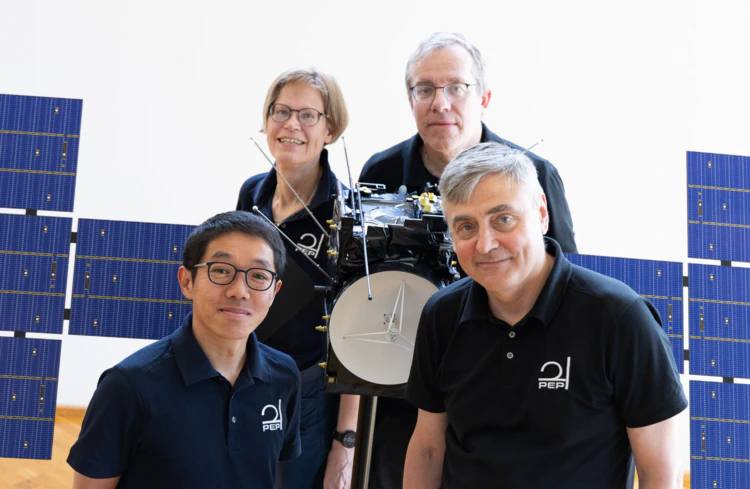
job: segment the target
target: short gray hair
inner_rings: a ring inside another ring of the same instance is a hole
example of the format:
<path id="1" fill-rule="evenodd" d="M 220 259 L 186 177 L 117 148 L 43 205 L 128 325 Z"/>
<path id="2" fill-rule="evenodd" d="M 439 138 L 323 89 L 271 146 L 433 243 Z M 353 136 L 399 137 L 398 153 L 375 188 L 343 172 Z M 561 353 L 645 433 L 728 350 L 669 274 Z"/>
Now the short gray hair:
<path id="1" fill-rule="evenodd" d="M 485 93 L 488 88 L 486 77 L 484 59 L 481 53 L 475 46 L 468 42 L 462 34 L 458 33 L 437 32 L 422 41 L 417 48 L 410 56 L 406 65 L 405 80 L 407 91 L 410 88 L 413 75 L 413 67 L 414 63 L 422 59 L 434 51 L 445 48 L 454 47 L 460 47 L 467 51 L 470 55 L 473 61 L 473 73 L 477 81 L 479 93 Z"/>
<path id="2" fill-rule="evenodd" d="M 539 182 L 536 169 L 530 158 L 520 151 L 496 142 L 481 143 L 463 151 L 448 164 L 442 173 L 439 184 L 439 189 L 443 200 L 455 204 L 462 204 L 468 201 L 475 188 L 483 178 L 493 175 L 500 177 L 505 176 L 509 177 L 509 181 L 531 190 L 536 203 L 541 197 L 543 190 Z"/>

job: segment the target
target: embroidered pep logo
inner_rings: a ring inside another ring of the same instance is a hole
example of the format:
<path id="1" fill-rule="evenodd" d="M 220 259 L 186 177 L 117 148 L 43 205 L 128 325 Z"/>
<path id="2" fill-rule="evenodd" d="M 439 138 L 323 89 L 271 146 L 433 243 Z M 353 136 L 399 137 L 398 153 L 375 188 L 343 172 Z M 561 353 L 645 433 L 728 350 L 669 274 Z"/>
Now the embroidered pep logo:
<path id="1" fill-rule="evenodd" d="M 281 407 L 281 399 L 279 399 L 279 403 L 278 408 L 273 405 L 267 405 L 262 409 L 261 416 L 266 417 L 265 413 L 268 409 L 269 414 L 273 414 L 273 418 L 269 420 L 262 420 L 262 432 L 269 431 L 283 430 L 282 424 Z"/>
<path id="2" fill-rule="evenodd" d="M 320 240 L 316 239 L 314 235 L 310 233 L 304 233 L 300 238 L 300 242 L 297 244 L 302 251 L 304 253 L 314 258 L 317 258 L 323 243 L 325 236 L 321 233 Z M 306 240 L 309 236 L 311 242 Z"/>
<path id="3" fill-rule="evenodd" d="M 568 390 L 569 388 L 570 373 L 571 357 L 567 357 L 567 365 L 565 371 L 565 377 L 563 377 L 563 368 L 559 363 L 552 361 L 547 362 L 542 366 L 541 371 L 544 374 L 556 373 L 554 367 L 557 369 L 557 375 L 555 377 L 545 378 L 539 378 L 539 389 L 563 389 Z"/>

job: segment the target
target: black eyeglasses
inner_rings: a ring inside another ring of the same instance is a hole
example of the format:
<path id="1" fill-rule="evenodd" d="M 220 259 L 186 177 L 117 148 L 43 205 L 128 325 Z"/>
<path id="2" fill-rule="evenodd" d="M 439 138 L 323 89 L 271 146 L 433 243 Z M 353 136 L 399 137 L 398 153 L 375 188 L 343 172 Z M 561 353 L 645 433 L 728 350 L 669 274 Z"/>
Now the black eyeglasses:
<path id="1" fill-rule="evenodd" d="M 421 104 L 425 104 L 432 103 L 435 97 L 437 89 L 442 89 L 446 98 L 452 102 L 459 102 L 465 99 L 468 93 L 468 88 L 471 86 L 475 86 L 477 84 L 457 83 L 452 83 L 447 85 L 438 87 L 427 85 L 418 85 L 411 87 L 409 87 L 415 102 Z"/>
<path id="2" fill-rule="evenodd" d="M 194 268 L 207 267 L 208 278 L 213 283 L 219 285 L 228 285 L 232 283 L 238 273 L 244 273 L 245 277 L 245 282 L 250 289 L 258 291 L 264 291 L 269 289 L 278 275 L 277 273 L 263 268 L 252 268 L 245 270 L 237 269 L 234 265 L 223 262 L 207 262 L 194 265 Z"/>
<path id="3" fill-rule="evenodd" d="M 293 112 L 297 112 L 297 118 L 302 125 L 309 126 L 315 126 L 322 116 L 328 118 L 328 115 L 324 114 L 313 108 L 307 108 L 296 110 L 282 104 L 272 104 L 269 109 L 269 114 L 272 119 L 277 122 L 285 122 L 290 118 Z"/>

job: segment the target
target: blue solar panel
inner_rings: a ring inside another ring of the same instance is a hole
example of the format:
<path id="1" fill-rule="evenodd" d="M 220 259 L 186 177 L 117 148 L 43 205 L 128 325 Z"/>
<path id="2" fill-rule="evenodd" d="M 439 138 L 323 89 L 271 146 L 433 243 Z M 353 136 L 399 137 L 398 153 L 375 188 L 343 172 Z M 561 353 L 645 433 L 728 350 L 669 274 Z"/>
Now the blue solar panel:
<path id="1" fill-rule="evenodd" d="M 689 257 L 734 261 L 750 262 L 750 182 L 750 157 L 688 152 L 687 156 L 688 176 L 688 249 Z"/>
<path id="2" fill-rule="evenodd" d="M 0 94 L 0 207 L 64 211 L 73 211 L 82 108 L 82 100 L 6 95 Z"/>
<path id="3" fill-rule="evenodd" d="M 691 357 L 690 362 L 690 373 L 694 374 L 730 377 L 750 378 L 750 269 L 743 268 L 689 264 L 690 283 L 689 294 L 690 325 L 689 329 Z"/>
<path id="4" fill-rule="evenodd" d="M 691 486 L 695 488 L 727 488 L 746 489 L 750 486 L 750 386 L 737 384 L 690 381 L 691 463 Z"/>
<path id="5" fill-rule="evenodd" d="M 179 327 L 183 318 L 191 309 L 191 303 L 183 297 L 177 279 L 177 271 L 181 264 L 183 247 L 194 227 L 190 226 L 80 219 L 79 224 L 71 311 L 70 334 L 135 338 L 157 339 L 169 334 Z"/>
<path id="6" fill-rule="evenodd" d="M 659 313 L 662 320 L 662 326 L 670 341 L 678 370 L 683 373 L 684 342 L 683 333 L 683 306 L 682 263 L 584 255 L 573 255 L 565 254 L 572 263 L 621 281 L 652 303 Z"/>
<path id="7" fill-rule="evenodd" d="M 0 214 L 0 261 L 0 330 L 5 330 L 62 334 L 72 220 L 70 218 Z"/>
<path id="8" fill-rule="evenodd" d="M 51 459 L 61 346 L 61 340 L 50 340 L 0 337 L 0 457 L 46 459 Z"/>

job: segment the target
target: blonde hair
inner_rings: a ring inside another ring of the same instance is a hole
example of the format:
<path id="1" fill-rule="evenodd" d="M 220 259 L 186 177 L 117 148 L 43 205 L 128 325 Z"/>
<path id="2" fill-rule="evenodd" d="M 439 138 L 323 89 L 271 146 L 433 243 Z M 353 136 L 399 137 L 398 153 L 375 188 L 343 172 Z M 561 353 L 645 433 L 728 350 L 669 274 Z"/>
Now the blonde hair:
<path id="1" fill-rule="evenodd" d="M 345 130 L 348 124 L 349 116 L 343 94 L 339 85 L 334 77 L 313 67 L 286 70 L 276 78 L 269 88 L 265 100 L 263 112 L 263 128 L 265 132 L 270 109 L 275 102 L 284 86 L 291 84 L 305 84 L 317 90 L 321 95 L 324 105 L 324 112 L 327 116 L 327 122 L 333 137 L 331 143 L 335 142 Z"/>

